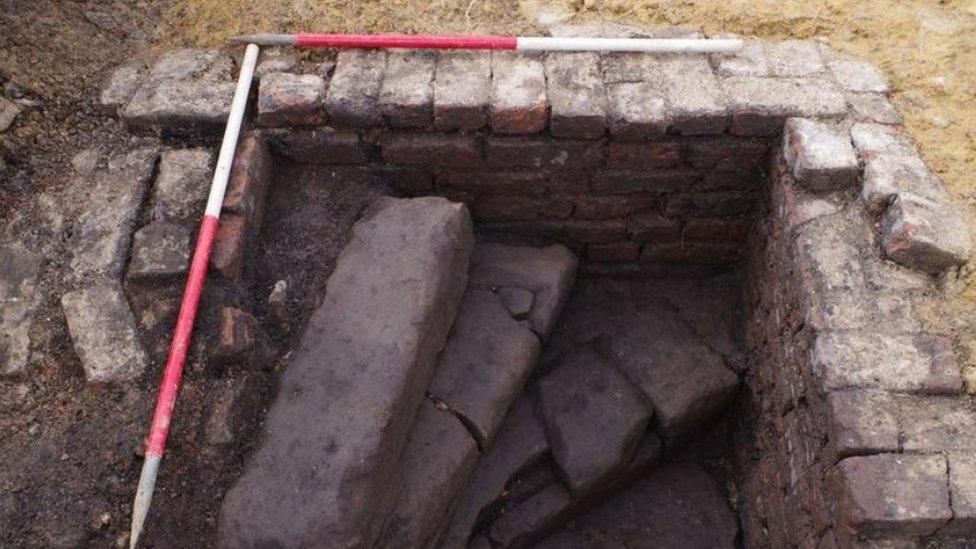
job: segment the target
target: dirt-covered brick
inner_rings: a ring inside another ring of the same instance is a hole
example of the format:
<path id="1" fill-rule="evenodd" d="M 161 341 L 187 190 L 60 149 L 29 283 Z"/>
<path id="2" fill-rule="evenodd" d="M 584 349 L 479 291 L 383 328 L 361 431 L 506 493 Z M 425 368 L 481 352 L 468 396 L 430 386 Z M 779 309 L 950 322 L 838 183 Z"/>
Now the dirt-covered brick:
<path id="1" fill-rule="evenodd" d="M 496 132 L 503 134 L 528 134 L 541 132 L 546 126 L 548 117 L 548 105 L 546 92 L 545 69 L 542 60 L 534 56 L 511 52 L 496 51 L 492 53 L 492 87 L 490 117 L 491 128 Z"/>
<path id="2" fill-rule="evenodd" d="M 584 195 L 572 197 L 574 204 L 573 217 L 579 219 L 604 219 L 628 216 L 635 213 L 654 208 L 658 203 L 658 196 L 649 194 L 647 195 L 624 195 L 604 196 Z"/>
<path id="3" fill-rule="evenodd" d="M 342 125 L 357 127 L 368 127 L 381 125 L 382 117 L 378 103 L 385 66 L 385 51 L 378 50 L 344 49 L 337 55 L 335 71 L 330 82 L 325 101 L 325 110 L 330 120 Z"/>
<path id="4" fill-rule="evenodd" d="M 656 242 L 676 240 L 680 237 L 682 225 L 679 219 L 662 216 L 658 213 L 654 212 L 646 212 L 635 215 L 628 222 L 629 231 L 633 239 L 640 242 Z"/>
<path id="5" fill-rule="evenodd" d="M 258 320 L 250 313 L 234 307 L 225 307 L 220 310 L 217 331 L 217 341 L 212 354 L 213 359 L 225 363 L 255 368 L 269 368 L 275 355 L 273 344 Z"/>
<path id="6" fill-rule="evenodd" d="M 600 68 L 598 53 L 549 53 L 545 60 L 547 95 L 550 105 L 550 130 L 553 136 L 565 138 L 595 138 L 603 136 L 606 131 L 608 102 Z"/>
<path id="7" fill-rule="evenodd" d="M 857 156 L 847 133 L 841 128 L 808 119 L 793 118 L 786 121 L 783 140 L 783 156 L 796 182 L 811 189 L 820 190 L 847 188 L 853 186 L 859 174 L 859 165 Z"/>
<path id="8" fill-rule="evenodd" d="M 210 266 L 216 274 L 226 279 L 239 279 L 243 274 L 244 260 L 247 238 L 247 224 L 244 216 L 235 214 L 222 215 L 219 221 L 212 253 L 210 259 Z"/>
<path id="9" fill-rule="evenodd" d="M 508 199 L 517 200 L 526 196 L 539 196 L 546 192 L 548 180 L 545 174 L 531 171 L 493 170 L 442 170 L 435 176 L 435 181 L 438 188 L 467 190 L 473 192 L 484 193 L 483 199 L 490 198 L 492 194 L 500 193 Z M 558 199 L 552 199 L 553 205 L 561 201 Z"/>
<path id="10" fill-rule="evenodd" d="M 310 74 L 270 73 L 260 80 L 257 105 L 257 124 L 264 126 L 297 126 L 322 124 L 326 118 L 323 106 L 326 89 L 324 80 L 321 76 Z"/>
<path id="11" fill-rule="evenodd" d="M 683 237 L 690 240 L 723 241 L 745 241 L 752 223 L 748 217 L 727 217 L 725 218 L 688 218 L 685 222 Z"/>
<path id="12" fill-rule="evenodd" d="M 491 98 L 491 54 L 486 52 L 452 51 L 443 51 L 438 54 L 434 87 L 434 127 L 439 130 L 450 131 L 456 130 L 469 131 L 480 129 L 486 125 Z"/>
<path id="13" fill-rule="evenodd" d="M 265 202 L 273 173 L 273 160 L 267 144 L 259 135 L 252 134 L 245 137 L 238 146 L 222 206 L 223 211 L 235 213 L 244 217 L 247 223 L 250 237 L 254 237 L 260 230 L 264 216 Z"/>
<path id="14" fill-rule="evenodd" d="M 749 212 L 755 204 L 757 198 L 751 193 L 717 191 L 715 192 L 687 193 L 669 195 L 665 200 L 664 214 L 673 216 L 690 215 L 694 216 L 725 215 L 735 215 Z"/>
<path id="15" fill-rule="evenodd" d="M 436 53 L 432 51 L 414 50 L 391 50 L 387 54 L 385 71 L 380 89 L 378 102 L 380 110 L 390 126 L 397 128 L 429 127 L 433 120 L 433 110 L 434 94 L 433 81 L 436 62 Z"/>
<path id="16" fill-rule="evenodd" d="M 618 194 L 684 192 L 693 190 L 701 179 L 701 171 L 680 168 L 673 169 L 654 169 L 634 170 L 630 169 L 616 170 L 600 170 L 593 175 L 592 188 L 595 192 L 611 195 Z"/>

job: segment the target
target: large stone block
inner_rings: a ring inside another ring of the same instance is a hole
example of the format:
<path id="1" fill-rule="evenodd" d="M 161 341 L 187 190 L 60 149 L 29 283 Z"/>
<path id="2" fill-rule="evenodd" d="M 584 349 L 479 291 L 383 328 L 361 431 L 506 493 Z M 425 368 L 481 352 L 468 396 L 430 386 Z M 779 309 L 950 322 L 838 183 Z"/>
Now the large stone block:
<path id="1" fill-rule="evenodd" d="M 817 44 L 811 41 L 788 40 L 781 42 L 773 42 L 765 44 L 765 52 L 771 76 L 778 77 L 812 77 L 824 72 L 825 68 L 822 56 Z"/>
<path id="2" fill-rule="evenodd" d="M 65 294 L 62 298 L 62 305 L 74 347 L 84 369 L 87 381 L 108 383 L 134 381 L 140 377 L 149 363 L 149 359 L 142 345 L 133 315 L 120 283 L 116 281 L 96 283 Z"/>
<path id="3" fill-rule="evenodd" d="M 703 57 L 689 56 L 677 56 L 662 63 L 660 76 L 664 81 L 668 106 L 669 126 L 674 132 L 684 135 L 722 134 L 729 126 L 729 112 L 725 95 L 707 60 Z"/>
<path id="4" fill-rule="evenodd" d="M 473 247 L 472 223 L 464 206 L 438 198 L 382 199 L 354 226 L 352 238 L 343 251 L 328 282 L 325 301 L 312 316 L 300 347 L 293 355 L 265 422 L 265 436 L 244 474 L 224 499 L 219 526 L 220 544 L 226 547 L 256 547 L 270 543 L 318 546 L 373 546 L 378 540 L 384 518 L 395 503 L 397 484 L 395 479 L 412 424 L 465 289 L 467 262 Z M 327 469 L 323 467 L 322 456 L 329 456 Z"/>
<path id="5" fill-rule="evenodd" d="M 827 397 L 830 453 L 836 459 L 856 455 L 863 455 L 888 452 L 896 452 L 900 450 L 898 414 L 897 402 L 888 392 L 876 390 L 850 390 L 830 393 Z"/>
<path id="6" fill-rule="evenodd" d="M 907 452 L 922 452 L 931 453 L 961 451 L 966 452 L 976 451 L 976 410 L 966 398 L 901 395 L 897 397 L 901 431 L 901 446 Z"/>
<path id="7" fill-rule="evenodd" d="M 235 88 L 234 82 L 216 82 L 200 80 L 182 81 L 164 81 L 147 83 L 137 90 L 127 105 L 121 110 L 120 114 L 134 130 L 167 134 L 216 133 L 223 129 L 229 114 Z"/>

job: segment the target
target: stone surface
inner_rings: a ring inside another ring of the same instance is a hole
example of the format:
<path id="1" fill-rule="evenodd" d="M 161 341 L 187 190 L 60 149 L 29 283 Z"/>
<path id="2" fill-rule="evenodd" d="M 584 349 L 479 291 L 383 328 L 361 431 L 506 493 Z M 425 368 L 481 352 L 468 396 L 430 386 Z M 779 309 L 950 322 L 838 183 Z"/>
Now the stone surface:
<path id="1" fill-rule="evenodd" d="M 300 63 L 298 57 L 290 51 L 278 48 L 269 48 L 262 51 L 255 69 L 255 79 L 259 81 L 269 74 L 276 73 L 292 73 L 300 70 Z M 319 76 L 326 76 L 324 73 Z"/>
<path id="2" fill-rule="evenodd" d="M 493 523 L 489 531 L 489 537 L 494 544 L 506 547 L 523 547 L 540 538 L 546 534 L 548 529 L 559 522 L 564 516 L 572 503 L 569 493 L 560 484 L 552 484 L 509 510 Z"/>
<path id="3" fill-rule="evenodd" d="M 852 114 L 856 120 L 862 122 L 886 124 L 902 124 L 902 117 L 884 94 L 874 93 L 848 93 L 847 98 Z"/>
<path id="4" fill-rule="evenodd" d="M 534 305 L 527 317 L 533 331 L 545 340 L 557 320 L 575 280 L 578 260 L 570 250 L 561 245 L 552 245 L 542 248 L 527 246 L 513 246 L 495 243 L 487 243 L 477 246 L 471 258 L 471 285 L 504 287 L 513 286 L 531 291 L 534 295 Z"/>
<path id="5" fill-rule="evenodd" d="M 471 221 L 464 206 L 438 198 L 380 199 L 354 227 L 352 238 L 341 254 L 328 283 L 325 301 L 311 318 L 302 343 L 282 377 L 277 399 L 269 409 L 262 446 L 253 454 L 246 471 L 224 499 L 219 524 L 220 541 L 225 547 L 271 543 L 312 544 L 326 536 L 334 545 L 372 545 L 378 540 L 383 519 L 395 503 L 397 470 L 412 423 L 462 297 L 466 282 L 465 269 L 473 244 Z M 327 468 L 321 468 L 323 455 L 331 456 Z"/>
<path id="6" fill-rule="evenodd" d="M 442 546 L 446 548 L 464 548 L 481 512 L 502 495 L 510 479 L 519 471 L 542 458 L 550 450 L 543 425 L 535 414 L 531 401 L 523 394 L 516 399 L 506 416 L 498 435 L 485 453 L 467 485 L 460 495 L 452 513 Z"/>
<path id="7" fill-rule="evenodd" d="M 583 495 L 620 474 L 631 460 L 637 444 L 647 425 L 651 411 L 643 397 L 609 362 L 591 349 L 584 349 L 563 360 L 561 364 L 539 381 L 538 388 L 541 415 L 545 423 L 554 458 L 572 494 Z"/>
<path id="8" fill-rule="evenodd" d="M 729 113 L 725 95 L 706 58 L 694 56 L 675 56 L 667 59 L 661 66 L 657 77 L 663 78 L 669 113 L 669 124 L 672 131 L 682 135 L 721 134 L 729 127 Z"/>
<path id="9" fill-rule="evenodd" d="M 190 259 L 192 232 L 191 226 L 164 221 L 157 221 L 149 224 L 138 230 L 133 237 L 131 255 L 127 275 L 131 279 L 155 280 L 179 277 L 187 272 Z"/>
<path id="10" fill-rule="evenodd" d="M 297 126 L 322 124 L 325 119 L 324 105 L 325 89 L 325 81 L 321 76 L 310 74 L 301 75 L 278 72 L 265 75 L 260 80 L 257 105 L 257 124 L 264 126 Z"/>
<path id="11" fill-rule="evenodd" d="M 434 85 L 434 128 L 443 131 L 472 131 L 484 127 L 487 123 L 488 111 L 491 99 L 491 54 L 486 52 L 454 51 L 441 51 L 438 55 Z"/>
<path id="12" fill-rule="evenodd" d="M 719 485 L 701 466 L 690 463 L 668 464 L 656 470 L 647 477 L 590 511 L 577 518 L 567 527 L 535 546 L 548 549 L 629 548 L 653 548 L 670 549 L 699 548 L 735 548 L 738 529 L 735 518 L 724 499 Z"/>
<path id="13" fill-rule="evenodd" d="M 785 120 L 790 117 L 819 118 L 831 119 L 843 116 L 847 110 L 847 103 L 843 93 L 837 86 L 820 80 L 798 79 L 773 79 L 749 77 L 731 77 L 722 79 L 722 85 L 725 91 L 731 113 L 731 132 L 735 135 L 773 135 L 779 132 Z"/>
<path id="14" fill-rule="evenodd" d="M 811 357 L 813 371 L 826 392 L 850 388 L 880 388 L 895 391 L 933 393 L 958 393 L 962 388 L 962 382 L 949 340 L 943 336 L 924 334 L 891 335 L 875 332 L 848 331 L 844 332 L 829 332 L 818 335 L 813 346 Z"/>
<path id="15" fill-rule="evenodd" d="M 732 54 L 715 54 L 711 56 L 717 75 L 721 77 L 739 76 L 762 77 L 769 76 L 769 65 L 766 56 L 763 42 L 752 40 L 744 40 L 742 50 Z M 725 38 L 725 36 L 716 36 L 716 38 Z"/>
<path id="16" fill-rule="evenodd" d="M 491 127 L 495 132 L 503 134 L 525 134 L 538 133 L 546 127 L 548 115 L 548 106 L 546 93 L 545 69 L 541 60 L 533 56 L 513 52 L 493 51 L 492 56 L 492 88 L 490 116 Z"/>
<path id="17" fill-rule="evenodd" d="M 945 198 L 946 194 L 939 181 L 933 175 L 919 156 L 906 155 L 876 154 L 872 156 L 865 164 L 863 181 L 860 195 L 869 211 L 876 213 L 883 212 L 901 191 L 934 198 Z"/>
<path id="18" fill-rule="evenodd" d="M 385 66 L 385 52 L 380 50 L 344 49 L 337 55 L 335 71 L 329 84 L 325 102 L 326 112 L 330 120 L 342 125 L 358 127 L 367 127 L 381 125 L 382 119 L 378 102 Z"/>
<path id="19" fill-rule="evenodd" d="M 535 297 L 533 292 L 521 288 L 511 287 L 502 287 L 497 290 L 497 294 L 502 304 L 513 318 L 517 320 L 524 320 L 528 315 L 531 312 Z"/>
<path id="20" fill-rule="evenodd" d="M 106 383 L 120 383 L 133 381 L 139 378 L 150 362 L 140 340 L 135 321 L 120 283 L 115 281 L 100 281 L 86 287 L 66 293 L 61 300 L 73 344 L 89 382 Z"/>
<path id="21" fill-rule="evenodd" d="M 546 90 L 550 105 L 550 130 L 553 136 L 564 138 L 595 138 L 603 136 L 606 131 L 608 102 L 599 64 L 599 55 L 591 52 L 576 52 L 574 53 L 549 53 L 545 60 Z"/>
<path id="22" fill-rule="evenodd" d="M 491 441 L 511 404 L 522 387 L 537 359 L 540 347 L 539 339 L 528 329 L 521 325 L 503 306 L 499 297 L 488 289 L 471 284 L 461 305 L 450 336 L 439 358 L 435 372 L 428 389 L 433 396 L 449 405 L 451 410 L 462 417 L 482 447 Z"/>
<path id="23" fill-rule="evenodd" d="M 882 124 L 864 123 L 856 123 L 851 126 L 850 130 L 852 142 L 864 159 L 870 159 L 873 155 L 884 154 L 903 156 L 917 155 L 914 145 L 901 128 L 894 127 Z"/>
<path id="24" fill-rule="evenodd" d="M 890 91 L 890 86 L 887 80 L 881 72 L 868 62 L 836 58 L 828 59 L 827 65 L 837 81 L 844 89 L 854 92 L 886 93 Z"/>
<path id="25" fill-rule="evenodd" d="M 390 126 L 397 128 L 429 127 L 433 120 L 433 104 L 434 96 L 433 81 L 436 59 L 436 52 L 419 50 L 410 51 L 404 50 L 392 50 L 387 53 L 386 66 L 379 96 L 379 108 Z"/>
<path id="26" fill-rule="evenodd" d="M 817 121 L 793 118 L 786 121 L 784 132 L 783 156 L 796 182 L 811 189 L 817 190 L 840 189 L 852 187 L 855 183 L 859 174 L 859 163 L 848 134 L 841 129 Z"/>
<path id="27" fill-rule="evenodd" d="M 771 76 L 780 77 L 809 77 L 817 75 L 825 70 L 825 66 L 817 44 L 809 41 L 788 40 L 786 41 L 765 43 L 765 51 Z"/>
<path id="28" fill-rule="evenodd" d="M 234 307 L 225 307 L 221 309 L 217 330 L 217 342 L 211 355 L 214 360 L 224 363 L 256 368 L 269 368 L 275 356 L 275 351 L 272 343 L 261 324 L 254 316 L 247 312 Z"/>
<path id="29" fill-rule="evenodd" d="M 941 455 L 882 454 L 873 456 L 849 457 L 838 464 L 834 483 L 838 501 L 838 517 L 843 527 L 856 534 L 871 536 L 890 534 L 905 536 L 924 536 L 932 533 L 948 522 L 952 515 L 949 505 L 947 459 Z"/>
<path id="30" fill-rule="evenodd" d="M 445 515 L 452 507 L 457 496 L 480 457 L 476 443 L 460 421 L 447 411 L 438 410 L 428 399 L 421 406 L 400 464 L 399 495 L 385 527 L 379 547 L 431 547 L 442 527 Z"/>
<path id="31" fill-rule="evenodd" d="M 948 457 L 949 477 L 949 490 L 951 495 L 952 521 L 943 529 L 944 533 L 952 535 L 967 535 L 971 539 L 976 531 L 976 456 L 970 453 L 950 453 Z"/>
<path id="32" fill-rule="evenodd" d="M 150 82 L 199 80 L 209 82 L 225 81 L 230 79 L 233 62 L 228 56 L 215 49 L 203 50 L 183 48 L 166 52 L 159 56 L 150 69 L 148 75 Z"/>
<path id="33" fill-rule="evenodd" d="M 161 133 L 191 134 L 196 132 L 217 133 L 224 128 L 229 113 L 235 87 L 234 82 L 186 81 L 165 81 L 146 83 L 137 90 L 126 106 L 121 109 L 120 114 L 134 130 Z"/>
<path id="34" fill-rule="evenodd" d="M 160 158 L 158 174 L 155 185 L 152 214 L 154 219 L 196 223 L 201 218 L 208 195 L 212 176 L 212 154 L 205 147 L 191 149 L 171 149 L 163 151 Z"/>
<path id="35" fill-rule="evenodd" d="M 97 172 L 91 178 L 92 183 L 88 190 L 88 201 L 90 206 L 81 211 L 74 223 L 74 229 L 68 246 L 72 254 L 66 264 L 68 280 L 80 282 L 101 278 L 119 279 L 122 275 L 129 252 L 132 234 L 151 179 L 159 152 L 156 147 L 144 147 L 112 158 L 106 170 Z"/>
<path id="36" fill-rule="evenodd" d="M 40 301 L 38 282 L 41 275 L 42 260 L 41 256 L 18 246 L 2 246 L 0 250 L 0 303 L 4 304 L 0 312 L 0 378 L 25 375 L 30 357 L 30 339 L 29 334 L 33 314 Z"/>
<path id="37" fill-rule="evenodd" d="M 835 459 L 856 455 L 865 455 L 888 452 L 898 452 L 900 447 L 897 403 L 888 392 L 873 390 L 852 390 L 830 393 L 827 397 L 830 445 L 831 452 Z"/>
<path id="38" fill-rule="evenodd" d="M 130 64 L 116 68 L 108 78 L 100 91 L 97 102 L 99 107 L 106 111 L 114 113 L 118 108 L 126 104 L 139 86 L 142 73 L 141 66 Z"/>
<path id="39" fill-rule="evenodd" d="M 899 193 L 886 211 L 883 218 L 882 245 L 886 256 L 903 265 L 932 273 L 938 273 L 950 267 L 963 265 L 968 262 L 972 249 L 972 241 L 969 234 L 969 229 L 960 210 L 948 200 L 934 200 L 909 193 Z"/>
<path id="40" fill-rule="evenodd" d="M 204 426 L 204 434 L 207 444 L 214 446 L 227 445 L 234 442 L 235 438 L 238 419 L 237 415 L 245 415 L 249 412 L 244 405 L 248 397 L 248 379 L 246 378 L 217 380 L 212 383 L 210 393 L 213 397 L 213 404 Z"/>
<path id="41" fill-rule="evenodd" d="M 963 398 L 944 398 L 912 396 L 898 396 L 902 448 L 907 452 L 935 452 L 972 451 L 976 450 L 976 409 Z"/>
<path id="42" fill-rule="evenodd" d="M 656 85 L 646 82 L 628 82 L 609 85 L 608 92 L 608 123 L 611 135 L 616 138 L 640 140 L 663 136 L 668 126 L 667 110 L 664 97 Z"/>
<path id="43" fill-rule="evenodd" d="M 13 102 L 1 96 L 0 97 L 0 132 L 3 132 L 10 128 L 15 120 L 22 110 L 20 106 Z"/>

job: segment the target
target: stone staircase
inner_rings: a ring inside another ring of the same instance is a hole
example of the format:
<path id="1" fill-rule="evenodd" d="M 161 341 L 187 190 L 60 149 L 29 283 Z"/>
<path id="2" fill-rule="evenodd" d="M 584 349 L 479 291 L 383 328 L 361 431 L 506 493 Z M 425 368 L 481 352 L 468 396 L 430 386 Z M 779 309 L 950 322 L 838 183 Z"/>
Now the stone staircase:
<path id="1" fill-rule="evenodd" d="M 325 301 L 314 314 L 281 379 L 277 396 L 268 413 L 261 444 L 224 500 L 218 527 L 223 547 L 523 547 L 538 543 L 550 547 L 591 547 L 595 535 L 622 544 L 677 547 L 688 534 L 702 547 L 732 547 L 739 527 L 718 483 L 703 467 L 685 461 L 674 451 L 711 426 L 734 399 L 740 379 L 730 367 L 741 361 L 725 314 L 735 309 L 729 280 L 706 286 L 695 282 L 576 278 L 577 257 L 565 247 L 476 242 L 466 207 L 443 198 L 381 199 L 358 221 L 329 281 Z M 652 501 L 655 513 L 638 512 Z"/>

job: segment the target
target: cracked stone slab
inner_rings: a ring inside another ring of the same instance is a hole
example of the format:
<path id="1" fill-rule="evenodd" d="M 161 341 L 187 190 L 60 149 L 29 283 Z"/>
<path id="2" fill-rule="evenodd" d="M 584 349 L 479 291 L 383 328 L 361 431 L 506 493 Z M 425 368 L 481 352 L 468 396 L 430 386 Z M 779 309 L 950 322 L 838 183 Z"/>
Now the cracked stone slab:
<path id="1" fill-rule="evenodd" d="M 263 442 L 252 456 L 244 474 L 223 499 L 218 531 L 222 546 L 248 546 L 268 544 L 313 545 L 328 537 L 332 544 L 373 546 L 379 540 L 384 519 L 396 502 L 399 466 L 418 410 L 466 288 L 468 259 L 474 246 L 472 222 L 465 206 L 440 198 L 430 197 L 413 199 L 380 198 L 356 224 L 328 282 L 325 300 L 312 316 L 300 345 L 282 376 L 278 392 L 265 420 Z"/>
<path id="2" fill-rule="evenodd" d="M 589 492 L 595 487 L 611 481 L 613 477 L 622 473 L 632 458 L 638 441 L 646 427 L 652 412 L 640 392 L 605 359 L 591 349 L 583 349 L 567 358 L 538 382 L 540 408 L 552 449 L 553 456 L 569 489 L 576 496 Z"/>
<path id="3" fill-rule="evenodd" d="M 882 246 L 886 255 L 896 262 L 909 267 L 932 273 L 938 273 L 950 267 L 963 265 L 968 262 L 973 246 L 969 233 L 969 228 L 960 210 L 950 200 L 934 200 L 909 193 L 899 193 L 886 211 L 883 218 Z"/>
<path id="4" fill-rule="evenodd" d="M 538 418 L 528 397 L 522 394 L 512 405 L 495 440 L 484 454 L 466 487 L 461 493 L 450 518 L 442 546 L 446 548 L 459 549 L 465 547 L 481 512 L 502 496 L 509 481 L 520 471 L 541 459 L 549 450 L 549 445 L 542 422 Z"/>
<path id="5" fill-rule="evenodd" d="M 120 283 L 116 281 L 102 281 L 65 294 L 62 298 L 62 305 L 75 351 L 79 358 L 89 382 L 117 383 L 133 381 L 140 377 L 149 363 L 149 358 L 140 340 L 135 320 Z"/>
<path id="6" fill-rule="evenodd" d="M 398 483 L 399 495 L 385 526 L 379 546 L 392 548 L 432 546 L 442 528 L 445 516 L 476 465 L 480 455 L 475 441 L 459 420 L 448 411 L 438 409 L 431 400 L 426 400 L 421 407 L 413 427 L 401 461 Z"/>
<path id="7" fill-rule="evenodd" d="M 0 317 L 0 377 L 17 377 L 25 374 L 30 358 L 30 342 L 29 333 L 33 314 L 40 301 L 38 293 L 43 256 L 17 246 L 2 246 L 0 250 Z"/>
<path id="8" fill-rule="evenodd" d="M 540 345 L 538 337 L 514 318 L 504 307 L 498 295 L 491 291 L 473 285 L 466 293 L 446 345 L 440 356 L 428 392 L 444 402 L 465 421 L 481 446 L 491 441 L 511 404 L 522 387 L 539 355 Z"/>
<path id="9" fill-rule="evenodd" d="M 565 246 L 556 244 L 541 248 L 493 243 L 484 243 L 477 246 L 471 260 L 471 284 L 488 288 L 510 286 L 517 287 L 533 292 L 534 296 L 533 308 L 526 317 L 533 329 L 544 342 L 557 319 L 575 281 L 578 264 L 576 256 Z"/>
<path id="10" fill-rule="evenodd" d="M 75 228 L 68 246 L 72 254 L 67 262 L 67 279 L 74 281 L 85 281 L 100 278 L 119 279 L 123 272 L 138 214 L 147 193 L 159 152 L 158 147 L 142 147 L 127 154 L 114 157 L 106 170 L 94 173 L 92 183 L 87 192 L 89 207 L 85 208 L 75 221 Z"/>
<path id="11" fill-rule="evenodd" d="M 691 463 L 674 463 L 657 469 L 648 476 L 586 513 L 574 519 L 572 523 L 535 546 L 544 549 L 649 547 L 680 548 L 688 547 L 731 548 L 736 547 L 737 523 L 722 494 L 721 486 L 701 466 Z"/>

